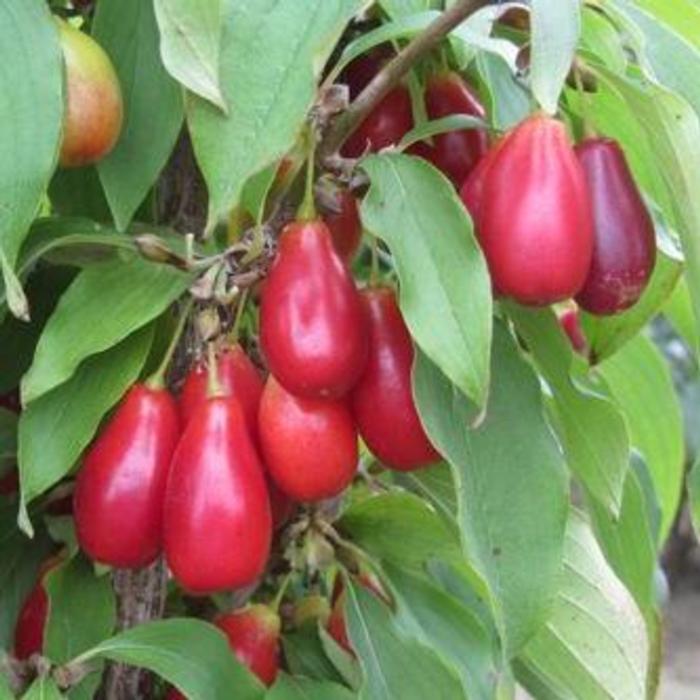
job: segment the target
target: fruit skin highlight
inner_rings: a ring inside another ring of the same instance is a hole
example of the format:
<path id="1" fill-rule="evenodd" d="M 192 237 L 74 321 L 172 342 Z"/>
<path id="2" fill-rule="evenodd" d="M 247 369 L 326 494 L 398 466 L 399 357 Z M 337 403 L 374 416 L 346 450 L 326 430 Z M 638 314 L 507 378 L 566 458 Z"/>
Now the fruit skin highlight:
<path id="1" fill-rule="evenodd" d="M 117 143 L 122 129 L 124 112 L 122 95 L 118 76 L 107 54 L 93 38 L 56 17 L 65 65 L 66 104 L 63 125 L 63 135 L 59 158 L 60 165 L 64 167 L 78 167 L 94 163 L 105 157 Z"/>
<path id="2" fill-rule="evenodd" d="M 590 194 L 593 214 L 594 236 L 592 263 L 584 285 L 576 297 L 577 304 L 589 312 L 596 315 L 612 315 L 628 309 L 638 301 L 649 282 L 656 260 L 656 248 L 654 224 L 631 173 L 623 151 L 616 141 L 606 138 L 588 138 L 576 147 L 576 153 L 584 171 Z"/>
<path id="3" fill-rule="evenodd" d="M 263 458 L 269 474 L 279 489 L 296 502 L 313 502 L 336 496 L 350 484 L 356 472 L 358 459 L 357 433 L 352 415 L 345 401 L 301 398 L 289 393 L 271 375 L 267 382 L 260 405 L 259 428 Z"/>
<path id="4" fill-rule="evenodd" d="M 585 177 L 562 123 L 543 114 L 536 114 L 515 127 L 505 138 L 486 173 L 478 216 L 477 235 L 486 257 L 493 284 L 500 294 L 525 305 L 543 306 L 575 296 L 582 289 L 589 271 L 593 249 L 593 228 L 590 200 Z"/>
<path id="5" fill-rule="evenodd" d="M 76 480 L 74 507 L 77 536 L 82 549 L 95 561 L 119 568 L 141 568 L 155 560 L 162 548 L 162 527 L 163 501 L 172 457 L 180 435 L 180 424 L 175 400 L 167 390 L 151 388 L 145 384 L 137 384 L 131 388 L 114 414 L 86 454 Z"/>
<path id="6" fill-rule="evenodd" d="M 334 248 L 329 228 L 320 220 L 293 222 L 285 227 L 279 239 L 279 249 L 263 288 L 260 313 L 260 337 L 262 349 L 271 372 L 286 389 L 300 397 L 315 398 L 338 398 L 346 394 L 357 381 L 366 363 L 368 347 L 366 320 L 361 302 L 352 277 Z"/>
<path id="7" fill-rule="evenodd" d="M 431 444 L 421 424 L 412 394 L 411 371 L 414 355 L 412 340 L 399 309 L 394 291 L 386 286 L 364 290 L 362 295 L 369 320 L 370 334 L 370 349 L 367 367 L 351 395 L 352 410 L 361 435 L 372 453 L 389 468 L 401 471 L 409 471 L 426 466 L 439 460 L 440 456 Z"/>
<path id="8" fill-rule="evenodd" d="M 164 511 L 164 540 L 166 560 L 175 577 L 186 590 L 194 594 L 204 594 L 244 587 L 255 583 L 262 574 L 268 559 L 272 535 L 272 519 L 264 474 L 239 404 L 233 397 L 211 396 L 191 419 L 173 457 L 166 493 Z"/>

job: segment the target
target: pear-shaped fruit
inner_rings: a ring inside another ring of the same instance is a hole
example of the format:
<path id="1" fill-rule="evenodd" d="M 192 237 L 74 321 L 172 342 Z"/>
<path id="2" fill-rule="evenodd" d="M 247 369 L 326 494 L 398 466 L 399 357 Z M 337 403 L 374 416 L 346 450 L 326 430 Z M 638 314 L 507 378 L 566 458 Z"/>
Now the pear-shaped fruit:
<path id="1" fill-rule="evenodd" d="M 272 522 L 265 478 L 239 403 L 231 397 L 215 396 L 207 399 L 191 419 L 173 457 L 164 506 L 164 540 L 167 563 L 176 578 L 185 589 L 195 594 L 204 594 L 251 585 L 262 575 L 268 558 L 272 532 Z"/>
<path id="2" fill-rule="evenodd" d="M 335 249 L 344 261 L 349 264 L 356 254 L 362 238 L 362 227 L 359 214 L 356 197 L 350 190 L 337 187 L 332 194 L 334 198 L 334 210 L 325 212 L 323 218 L 330 231 Z"/>
<path id="3" fill-rule="evenodd" d="M 414 350 L 411 338 L 398 306 L 394 292 L 391 288 L 381 287 L 366 289 L 362 294 L 369 320 L 370 336 L 369 360 L 363 375 L 351 394 L 351 405 L 360 434 L 372 453 L 384 464 L 392 469 L 407 471 L 426 466 L 440 459 L 439 455 L 431 444 L 421 424 L 412 395 L 411 372 Z"/>
<path id="4" fill-rule="evenodd" d="M 366 321 L 360 299 L 352 278 L 334 248 L 330 232 L 322 220 L 292 222 L 283 231 L 279 240 L 279 250 L 263 288 L 260 315 L 260 337 L 262 349 L 271 371 L 284 387 L 298 396 L 336 398 L 346 394 L 359 378 L 367 358 L 367 336 Z"/>
<path id="5" fill-rule="evenodd" d="M 114 68 L 107 54 L 93 38 L 62 20 L 57 19 L 66 72 L 66 86 L 67 96 L 63 127 L 63 137 L 60 154 L 60 164 L 65 167 L 76 167 L 94 163 L 102 159 L 113 149 L 120 135 L 123 121 L 123 104 L 120 84 Z"/>
<path id="6" fill-rule="evenodd" d="M 261 402 L 259 417 L 259 432 L 263 458 L 270 475 L 278 487 L 296 502 L 312 502 L 336 496 L 348 486 L 355 475 L 358 459 L 357 434 L 352 416 L 345 401 L 300 398 L 287 391 L 271 376 L 267 381 Z"/>
<path id="7" fill-rule="evenodd" d="M 74 511 L 78 541 L 85 552 L 96 561 L 119 568 L 139 568 L 152 562 L 160 553 L 162 544 L 162 507 L 171 460 L 180 435 L 179 419 L 175 400 L 167 390 L 137 384 L 130 389 L 112 418 L 87 452 L 77 478 L 74 496 Z"/>
<path id="8" fill-rule="evenodd" d="M 656 248 L 653 222 L 631 173 L 623 151 L 616 141 L 606 138 L 589 138 L 577 146 L 576 152 L 585 174 L 591 198 L 594 228 L 594 239 L 592 263 L 584 285 L 576 297 L 579 306 L 595 315 L 611 315 L 626 310 L 638 301 L 650 279 L 656 261 Z"/>
<path id="9" fill-rule="evenodd" d="M 466 129 L 443 133 L 432 138 L 432 145 L 422 142 L 411 147 L 410 152 L 428 160 L 446 175 L 459 189 L 488 150 L 488 135 L 483 129 Z M 485 109 L 475 94 L 459 74 L 448 71 L 429 76 L 425 91 L 425 103 L 428 116 L 432 121 L 453 115 L 460 114 L 482 118 L 486 116 Z"/>
<path id="10" fill-rule="evenodd" d="M 503 295 L 526 305 L 547 305 L 576 295 L 583 286 L 590 267 L 593 245 L 593 230 L 590 201 L 584 175 L 562 122 L 538 113 L 524 121 L 507 135 L 486 172 L 478 218 L 477 234 L 487 260 L 494 287 Z"/>

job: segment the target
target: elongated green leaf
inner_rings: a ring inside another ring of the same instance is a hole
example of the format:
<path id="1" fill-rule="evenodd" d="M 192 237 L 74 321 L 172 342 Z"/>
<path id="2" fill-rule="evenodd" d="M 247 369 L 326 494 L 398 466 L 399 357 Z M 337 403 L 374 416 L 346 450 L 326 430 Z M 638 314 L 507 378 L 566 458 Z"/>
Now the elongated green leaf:
<path id="1" fill-rule="evenodd" d="M 380 4 L 387 14 L 392 18 L 396 18 L 408 15 L 412 15 L 433 8 L 439 4 L 434 0 L 380 0 Z"/>
<path id="2" fill-rule="evenodd" d="M 342 682 L 342 678 L 326 655 L 319 636 L 319 626 L 310 624 L 301 629 L 288 632 L 283 635 L 282 642 L 286 667 L 294 676 L 301 676 L 312 679 L 321 680 L 331 680 L 335 682 Z"/>
<path id="3" fill-rule="evenodd" d="M 580 0 L 532 0 L 532 21 L 531 78 L 533 94 L 543 108 L 552 115 L 557 111 L 559 97 L 572 64 L 580 32 Z"/>
<path id="4" fill-rule="evenodd" d="M 41 0 L 28 0 L 21 2 L 2 0 L 0 4 L 0 131 L 0 262 L 5 289 L 13 314 L 27 316 L 26 301 L 13 272 L 22 242 L 37 211 L 55 165 L 59 146 L 63 112 L 63 66 L 57 31 L 46 3 Z"/>
<path id="5" fill-rule="evenodd" d="M 152 326 L 137 332 L 114 347 L 89 359 L 81 365 L 70 380 L 29 405 L 22 413 L 19 426 L 19 463 L 23 500 L 27 503 L 50 488 L 71 470 L 92 438 L 103 416 L 121 397 L 129 386 L 136 380 L 147 358 L 152 339 Z M 31 528 L 26 518 L 22 518 L 23 528 L 29 532 Z"/>
<path id="6" fill-rule="evenodd" d="M 52 545 L 43 528 L 38 530 L 34 539 L 30 541 L 16 526 L 16 502 L 0 499 L 0 559 L 2 563 L 0 570 L 0 649 L 11 650 L 15 623 L 21 606 L 36 582 L 40 565 L 50 553 Z"/>
<path id="7" fill-rule="evenodd" d="M 174 618 L 141 625 L 116 635 L 77 657 L 81 661 L 103 658 L 147 668 L 157 673 L 181 690 L 191 700 L 230 700 L 234 688 L 237 700 L 261 700 L 266 693 L 259 681 L 232 655 L 224 634 L 212 625 L 196 619 L 178 619 Z"/>
<path id="8" fill-rule="evenodd" d="M 497 661 L 498 654 L 491 637 L 471 611 L 426 578 L 389 565 L 384 570 L 399 601 L 397 613 L 398 625 L 405 634 L 434 649 L 445 663 L 449 664 L 460 676 L 465 694 L 471 700 L 489 700 L 494 697 L 500 674 Z"/>
<path id="9" fill-rule="evenodd" d="M 50 676 L 46 676 L 38 678 L 34 681 L 27 692 L 22 696 L 22 700 L 60 700 L 65 697 L 60 691 L 57 685 Z"/>
<path id="10" fill-rule="evenodd" d="M 28 404 L 70 379 L 82 361 L 92 355 L 110 348 L 158 316 L 186 290 L 191 281 L 191 277 L 169 266 L 154 264 L 137 259 L 95 265 L 82 271 L 64 294 L 46 326 L 38 343 L 33 363 L 22 384 L 23 404 Z"/>
<path id="11" fill-rule="evenodd" d="M 439 465 L 435 465 L 428 469 L 423 469 L 410 472 L 394 474 L 394 479 L 405 488 L 428 501 L 451 525 L 456 523 L 457 501 L 451 469 L 447 462 Z"/>
<path id="12" fill-rule="evenodd" d="M 173 148 L 182 124 L 184 112 L 181 90 L 162 65 L 159 49 L 159 34 L 152 3 L 139 0 L 101 0 L 97 5 L 92 31 L 95 38 L 105 49 L 114 63 L 121 84 L 124 97 L 125 118 L 121 136 L 115 148 L 97 167 L 117 227 L 121 230 L 125 229 L 165 164 Z"/>
<path id="13" fill-rule="evenodd" d="M 226 107 L 219 81 L 219 63 L 221 47 L 222 17 L 222 0 L 204 0 L 194 3 L 184 0 L 155 0 L 154 6 L 161 37 L 160 49 L 164 64 L 172 76 L 194 93 L 210 101 L 225 111 Z"/>
<path id="14" fill-rule="evenodd" d="M 664 542 L 675 519 L 683 487 L 685 454 L 682 411 L 674 387 L 670 369 L 663 357 L 650 340 L 643 336 L 639 336 L 602 364 L 599 369 L 616 402 L 620 405 L 626 419 L 632 443 L 645 458 L 662 512 L 659 545 Z"/>
<path id="15" fill-rule="evenodd" d="M 424 160 L 400 154 L 387 154 L 365 158 L 363 165 L 371 180 L 371 187 L 361 207 L 363 227 L 387 242 L 394 257 L 400 281 L 400 307 L 413 337 L 421 349 L 465 395 L 482 408 L 488 393 L 492 313 L 491 289 L 485 260 L 476 242 L 468 214 L 447 179 Z"/>
<path id="16" fill-rule="evenodd" d="M 633 468 L 629 470 L 625 484 L 624 496 L 619 517 L 616 521 L 598 505 L 592 502 L 590 510 L 593 526 L 599 542 L 609 564 L 630 592 L 644 615 L 651 630 L 656 618 L 656 593 L 654 580 L 657 556 L 657 533 L 650 516 L 652 509 L 658 509 L 658 501 L 648 505 L 648 498 L 656 499 L 646 466 L 640 459 L 633 462 Z M 645 489 L 644 482 L 649 482 L 649 489 Z"/>
<path id="17" fill-rule="evenodd" d="M 59 169 L 55 172 L 50 184 L 48 193 L 51 204 L 51 210 L 53 214 L 67 217 L 86 217 L 91 220 L 102 222 L 112 222 L 112 217 L 106 197 L 95 166 Z"/>
<path id="18" fill-rule="evenodd" d="M 694 321 L 691 297 L 685 279 L 681 279 L 679 283 L 663 309 L 664 314 L 673 326 L 676 331 L 683 339 L 691 350 L 700 349 L 700 335 Z"/>
<path id="19" fill-rule="evenodd" d="M 54 569 L 46 576 L 45 587 L 50 601 L 48 618 L 46 623 L 43 653 L 55 663 L 65 663 L 110 636 L 116 623 L 116 605 L 109 576 L 96 577 L 93 566 L 83 558 L 77 557 L 66 564 Z"/>
<path id="20" fill-rule="evenodd" d="M 343 686 L 329 681 L 322 681 L 292 676 L 282 673 L 274 685 L 265 696 L 266 700 L 351 700 L 356 697 L 352 692 Z"/>
<path id="21" fill-rule="evenodd" d="M 211 226 L 231 208 L 237 205 L 245 181 L 279 158 L 291 147 L 303 128 L 306 116 L 314 101 L 316 80 L 344 27 L 361 5 L 360 0 L 311 0 L 301 3 L 296 0 L 259 0 L 252 4 L 223 0 L 223 27 L 220 81 L 229 110 L 227 114 L 200 97 L 191 94 L 188 103 L 188 121 L 196 155 L 209 189 L 209 222 Z"/>
<path id="22" fill-rule="evenodd" d="M 527 117 L 531 110 L 531 102 L 530 95 L 521 83 L 516 80 L 512 70 L 500 57 L 491 55 L 481 52 L 477 57 L 476 65 L 482 77 L 484 87 L 481 92 L 485 97 L 488 111 L 493 126 L 504 130 L 512 127 Z"/>
<path id="23" fill-rule="evenodd" d="M 697 537 L 700 541 L 700 457 L 690 472 L 688 478 L 688 492 L 691 516 Z"/>
<path id="24" fill-rule="evenodd" d="M 645 690 L 649 649 L 643 619 L 633 599 L 608 566 L 587 524 L 581 516 L 573 513 L 567 531 L 563 576 L 556 604 L 547 622 L 519 657 L 516 667 L 517 679 L 537 698 L 584 698 L 588 700 L 639 700 L 646 697 Z"/>
<path id="25" fill-rule="evenodd" d="M 525 339 L 539 369 L 551 388 L 557 425 L 569 467 L 581 481 L 591 495 L 614 515 L 619 511 L 630 452 L 629 437 L 624 419 L 617 407 L 605 396 L 577 387 L 573 382 L 570 375 L 573 359 L 570 343 L 562 332 L 553 313 L 548 310 L 530 310 L 512 305 L 509 310 L 516 323 L 518 331 Z"/>
<path id="26" fill-rule="evenodd" d="M 0 675 L 0 700 L 14 700 L 14 696 L 10 689 L 7 681 L 4 675 Z"/>
<path id="27" fill-rule="evenodd" d="M 413 640 L 404 639 L 399 635 L 387 606 L 361 587 L 350 582 L 347 588 L 346 611 L 348 633 L 364 674 L 364 682 L 359 695 L 362 700 L 395 700 L 398 696 L 404 700 L 424 700 L 427 696 L 442 700 L 459 700 L 466 697 L 457 676 L 441 662 L 433 650 Z"/>
<path id="28" fill-rule="evenodd" d="M 404 136 L 399 144 L 399 149 L 404 150 L 413 144 L 424 140 L 433 136 L 452 131 L 468 129 L 483 129 L 489 127 L 482 119 L 464 114 L 454 114 L 447 117 L 431 121 L 425 122 L 413 129 Z"/>
<path id="29" fill-rule="evenodd" d="M 512 656 L 530 638 L 547 614 L 555 593 L 560 568 L 567 509 L 566 476 L 562 457 L 552 434 L 544 419 L 540 388 L 536 377 L 518 352 L 513 340 L 501 324 L 495 326 L 491 393 L 483 420 L 477 428 L 468 429 L 473 409 L 450 381 L 421 353 L 414 369 L 414 390 L 420 414 L 431 439 L 453 467 L 459 499 L 459 520 L 464 548 L 470 562 L 488 583 L 506 655 Z"/>
<path id="30" fill-rule="evenodd" d="M 400 493 L 389 493 L 372 497 L 354 504 L 345 512 L 339 523 L 341 530 L 351 535 L 353 541 L 376 557 L 404 568 L 421 568 L 429 558 L 458 559 L 460 554 L 457 535 L 420 499 L 410 494 Z"/>

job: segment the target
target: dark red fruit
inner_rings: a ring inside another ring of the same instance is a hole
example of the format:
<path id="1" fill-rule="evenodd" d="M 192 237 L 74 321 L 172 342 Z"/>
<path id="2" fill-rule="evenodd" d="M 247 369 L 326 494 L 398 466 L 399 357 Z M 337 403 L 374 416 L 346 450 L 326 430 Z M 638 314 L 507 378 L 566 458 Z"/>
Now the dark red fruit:
<path id="1" fill-rule="evenodd" d="M 440 134 L 432 138 L 433 145 L 423 142 L 416 144 L 408 150 L 413 154 L 423 157 L 440 170 L 459 188 L 488 150 L 488 139 L 486 131 L 478 129 L 467 129 Z M 484 107 L 463 79 L 455 72 L 445 72 L 431 76 L 426 84 L 425 99 L 427 113 L 431 121 L 457 114 L 485 118 L 486 114 Z"/>
<path id="2" fill-rule="evenodd" d="M 588 192 L 583 171 L 577 160 L 563 123 L 538 113 L 518 125 L 505 139 L 486 174 L 477 232 L 488 263 L 493 283 L 502 295 L 526 305 L 546 305 L 574 296 L 583 286 L 590 267 L 593 244 L 593 230 Z"/>
<path id="3" fill-rule="evenodd" d="M 583 288 L 576 297 L 578 304 L 590 313 L 598 315 L 611 315 L 628 309 L 638 301 L 650 279 L 656 259 L 654 224 L 632 176 L 623 151 L 615 140 L 604 138 L 590 138 L 578 145 L 576 151 L 586 177 L 591 198 L 594 228 L 593 256 L 591 266 Z"/>
<path id="4" fill-rule="evenodd" d="M 21 410 L 21 405 L 19 391 L 18 389 L 0 395 L 0 407 L 7 409 L 15 413 L 19 414 Z"/>
<path id="5" fill-rule="evenodd" d="M 587 341 L 581 325 L 578 310 L 574 309 L 566 309 L 559 317 L 559 322 L 562 328 L 568 337 L 571 344 L 574 350 L 579 353 L 585 355 L 587 351 Z"/>
<path id="6" fill-rule="evenodd" d="M 279 488 L 297 502 L 311 502 L 333 497 L 345 489 L 351 482 L 356 471 L 358 458 L 357 434 L 350 410 L 344 401 L 299 398 L 287 391 L 271 376 L 267 381 L 260 406 L 259 421 L 259 432 L 264 461 L 271 476 Z"/>
<path id="7" fill-rule="evenodd" d="M 272 686 L 278 674 L 280 663 L 280 638 L 281 622 L 278 614 L 266 605 L 255 604 L 238 611 L 217 616 L 214 622 L 227 636 L 231 649 L 240 662 L 247 666 L 265 685 Z"/>
<path id="8" fill-rule="evenodd" d="M 344 68 L 338 81 L 348 86 L 350 99 L 354 99 L 371 81 L 386 62 L 392 58 L 395 54 L 393 50 L 389 44 L 381 44 L 355 59 Z"/>
<path id="9" fill-rule="evenodd" d="M 160 553 L 162 545 L 162 515 L 163 501 L 171 459 L 180 435 L 179 419 L 175 400 L 168 391 L 139 384 L 131 388 L 114 415 L 88 451 L 77 477 L 74 498 L 74 511 L 78 540 L 85 552 L 96 561 L 119 568 L 139 568 L 152 562 Z"/>
<path id="10" fill-rule="evenodd" d="M 47 560 L 40 569 L 36 584 L 24 602 L 20 611 L 15 625 L 14 636 L 14 654 L 20 660 L 28 659 L 32 654 L 43 652 L 44 630 L 48 613 L 49 600 L 44 585 L 44 579 L 48 573 L 62 562 L 62 557 L 58 556 Z"/>
<path id="11" fill-rule="evenodd" d="M 334 248 L 328 227 L 320 220 L 290 223 L 283 231 L 279 240 L 279 250 L 263 288 L 260 315 L 260 338 L 263 351 L 271 371 L 286 389 L 300 396 L 336 398 L 346 394 L 360 376 L 367 359 L 367 342 L 366 321 L 360 300 L 352 278 Z"/>
<path id="12" fill-rule="evenodd" d="M 6 496 L 14 494 L 19 490 L 19 474 L 16 468 L 0 478 L 0 495 L 4 495 Z"/>
<path id="13" fill-rule="evenodd" d="M 195 594 L 204 594 L 247 586 L 255 582 L 263 572 L 268 558 L 272 531 L 270 506 L 263 472 L 240 406 L 233 397 L 210 397 L 190 421 L 173 457 L 164 506 L 164 539 L 166 559 L 174 575 L 185 589 Z"/>
<path id="14" fill-rule="evenodd" d="M 342 155 L 349 158 L 357 158 L 363 155 L 365 151 L 376 152 L 389 146 L 397 144 L 407 132 L 411 130 L 413 126 L 412 106 L 409 92 L 405 87 L 400 85 L 389 92 L 352 134 L 345 143 L 341 151 Z"/>
<path id="15" fill-rule="evenodd" d="M 217 355 L 218 379 L 223 393 L 236 399 L 240 404 L 253 439 L 257 441 L 257 414 L 264 383 L 257 369 L 240 345 L 237 344 L 226 348 Z M 206 403 L 208 394 L 208 373 L 205 363 L 199 363 L 192 368 L 186 377 L 179 400 L 179 404 L 183 425 L 186 426 L 190 420 L 202 407 Z"/>
<path id="16" fill-rule="evenodd" d="M 460 196 L 472 219 L 475 228 L 477 228 L 481 211 L 481 206 L 483 198 L 484 186 L 487 174 L 496 157 L 503 143 L 502 139 L 493 145 L 479 162 L 463 184 L 460 190 Z"/>
<path id="17" fill-rule="evenodd" d="M 329 211 L 324 214 L 323 218 L 330 231 L 335 249 L 346 263 L 350 263 L 357 252 L 362 236 L 362 228 L 356 198 L 349 190 L 337 188 L 334 193 L 334 205 L 335 211 Z"/>
<path id="18" fill-rule="evenodd" d="M 361 435 L 372 453 L 386 466 L 396 470 L 407 471 L 426 466 L 441 458 L 430 443 L 420 422 L 412 394 L 411 374 L 414 352 L 412 341 L 397 304 L 395 293 L 390 288 L 372 288 L 363 291 L 363 299 L 368 313 L 370 329 L 370 353 L 366 369 L 351 395 L 352 410 Z"/>

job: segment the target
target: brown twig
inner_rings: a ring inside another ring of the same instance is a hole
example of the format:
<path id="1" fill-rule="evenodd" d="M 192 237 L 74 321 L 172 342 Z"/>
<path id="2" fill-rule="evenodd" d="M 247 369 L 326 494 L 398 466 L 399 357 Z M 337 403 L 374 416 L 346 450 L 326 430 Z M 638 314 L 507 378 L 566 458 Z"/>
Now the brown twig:
<path id="1" fill-rule="evenodd" d="M 439 16 L 378 72 L 372 80 L 351 104 L 347 110 L 333 122 L 320 145 L 319 154 L 323 162 L 328 158 L 334 156 L 342 145 L 387 93 L 393 88 L 418 60 L 427 54 L 452 30 L 477 10 L 487 5 L 490 0 L 457 0 L 454 5 Z"/>

